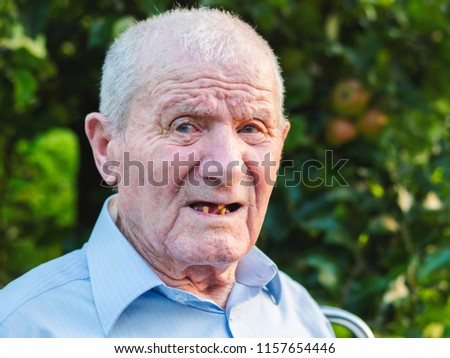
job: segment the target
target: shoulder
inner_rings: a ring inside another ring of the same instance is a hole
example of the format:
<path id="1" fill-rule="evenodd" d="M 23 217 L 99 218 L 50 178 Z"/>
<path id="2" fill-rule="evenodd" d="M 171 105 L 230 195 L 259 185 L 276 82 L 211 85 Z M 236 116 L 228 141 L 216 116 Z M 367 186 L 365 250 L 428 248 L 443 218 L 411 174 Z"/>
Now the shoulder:
<path id="1" fill-rule="evenodd" d="M 306 288 L 282 271 L 280 270 L 278 273 L 283 291 L 286 291 L 283 293 L 288 293 L 292 295 L 296 295 L 305 296 L 311 297 L 306 289 Z"/>
<path id="2" fill-rule="evenodd" d="M 89 279 L 85 250 L 80 249 L 43 264 L 33 269 L 27 273 L 13 281 L 2 289 L 0 291 L 0 307 L 3 307 L 0 311 L 0 325 L 10 316 L 26 304 L 37 300 L 49 292 L 60 289 L 69 284 L 75 281 L 85 280 Z"/>
<path id="3" fill-rule="evenodd" d="M 279 275 L 281 287 L 281 292 L 280 307 L 289 307 L 290 312 L 298 317 L 299 320 L 311 335 L 313 337 L 334 337 L 334 333 L 330 323 L 322 311 L 319 305 L 311 296 L 305 287 L 284 273 L 279 270 Z"/>
<path id="4" fill-rule="evenodd" d="M 307 306 L 314 309 L 314 311 L 319 311 L 320 313 L 320 308 L 316 301 L 312 298 L 310 294 L 306 288 L 283 272 L 279 270 L 280 285 L 281 283 L 282 300 L 290 304 L 296 304 L 296 306 L 303 307 Z"/>

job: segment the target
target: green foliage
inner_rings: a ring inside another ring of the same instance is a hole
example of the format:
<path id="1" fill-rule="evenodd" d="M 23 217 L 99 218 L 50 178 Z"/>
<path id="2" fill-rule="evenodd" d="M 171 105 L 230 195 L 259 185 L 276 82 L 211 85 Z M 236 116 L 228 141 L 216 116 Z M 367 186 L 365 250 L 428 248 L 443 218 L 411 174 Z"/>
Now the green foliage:
<path id="1" fill-rule="evenodd" d="M 15 162 L 12 168 L 2 202 L 2 249 L 0 253 L 0 276 L 3 280 L 11 275 L 17 275 L 63 253 L 62 241 L 69 234 L 75 223 L 76 199 L 75 181 L 78 163 L 78 140 L 71 130 L 55 128 L 45 133 L 37 135 L 33 140 L 21 139 L 17 142 L 14 154 Z"/>
<path id="2" fill-rule="evenodd" d="M 426 337 L 450 337 L 450 224 L 448 219 L 450 204 L 450 154 L 448 129 L 450 124 L 450 23 L 448 2 L 443 0 L 420 0 L 402 1 L 380 0 L 307 1 L 279 0 L 254 1 L 242 0 L 204 0 L 179 3 L 216 7 L 235 12 L 254 26 L 268 40 L 280 59 L 286 86 L 286 112 L 291 122 L 291 131 L 286 143 L 283 163 L 259 244 L 286 272 L 306 286 L 320 302 L 343 307 L 364 318 L 379 336 Z M 31 267 L 83 242 L 93 223 L 83 220 L 83 213 L 88 211 L 106 195 L 87 166 L 92 160 L 82 133 L 82 117 L 97 108 L 98 84 L 104 51 L 116 35 L 133 22 L 172 7 L 173 1 L 125 0 L 106 1 L 28 0 L 3 0 L 0 4 L 0 145 L 2 153 L 0 171 L 0 283 L 4 284 Z M 332 101 L 333 90 L 340 82 L 348 79 L 357 80 L 369 94 L 369 101 L 362 112 L 347 116 Z M 356 135 L 336 143 L 336 133 L 329 133 L 329 122 L 335 118 L 345 119 L 355 130 Z M 361 118 L 371 108 L 384 114 L 382 130 L 363 133 Z"/>

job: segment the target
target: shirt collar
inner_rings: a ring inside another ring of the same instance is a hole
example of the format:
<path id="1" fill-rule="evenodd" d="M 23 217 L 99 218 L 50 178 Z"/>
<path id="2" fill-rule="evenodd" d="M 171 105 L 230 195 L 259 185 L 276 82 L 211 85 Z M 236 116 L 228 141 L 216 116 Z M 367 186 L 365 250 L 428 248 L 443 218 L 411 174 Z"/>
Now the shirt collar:
<path id="1" fill-rule="evenodd" d="M 87 245 L 87 256 L 91 282 L 95 303 L 104 333 L 108 335 L 119 316 L 128 306 L 132 302 L 141 295 L 157 286 L 164 284 L 122 234 L 116 225 L 109 212 L 108 207 L 112 196 L 105 201 Z M 276 265 L 258 248 L 254 247 L 238 264 L 236 275 L 236 281 L 246 286 L 266 288 L 277 304 L 280 300 L 281 292 L 281 283 Z"/>
<path id="2" fill-rule="evenodd" d="M 266 288 L 267 290 L 274 300 L 277 305 L 281 297 L 281 283 L 277 267 L 273 261 L 260 250 L 256 246 L 239 262 L 236 273 L 236 281 L 244 285 L 249 286 Z"/>
<path id="3" fill-rule="evenodd" d="M 116 320 L 128 305 L 145 292 L 163 283 L 160 279 L 150 268 L 144 260 L 124 237 L 115 224 L 109 212 L 108 207 L 111 196 L 105 202 L 87 245 L 87 256 L 92 287 L 96 308 L 105 334 L 108 335 Z"/>

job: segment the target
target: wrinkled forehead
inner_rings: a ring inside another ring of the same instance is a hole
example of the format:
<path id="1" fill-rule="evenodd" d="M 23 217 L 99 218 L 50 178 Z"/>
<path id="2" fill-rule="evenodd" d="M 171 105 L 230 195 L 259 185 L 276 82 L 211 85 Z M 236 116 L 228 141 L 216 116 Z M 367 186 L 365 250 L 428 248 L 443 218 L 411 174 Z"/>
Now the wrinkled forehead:
<path id="1" fill-rule="evenodd" d="M 213 60 L 206 60 L 199 58 L 196 54 L 183 49 L 176 39 L 159 39 L 155 42 L 146 44 L 141 48 L 137 62 L 140 79 L 148 92 L 162 82 L 169 80 L 180 81 L 191 81 L 202 77 L 214 77 L 224 81 L 237 82 L 276 93 L 276 83 L 275 70 L 265 51 L 256 44 L 250 44 L 246 48 L 234 49 L 234 57 L 223 62 L 220 58 Z"/>

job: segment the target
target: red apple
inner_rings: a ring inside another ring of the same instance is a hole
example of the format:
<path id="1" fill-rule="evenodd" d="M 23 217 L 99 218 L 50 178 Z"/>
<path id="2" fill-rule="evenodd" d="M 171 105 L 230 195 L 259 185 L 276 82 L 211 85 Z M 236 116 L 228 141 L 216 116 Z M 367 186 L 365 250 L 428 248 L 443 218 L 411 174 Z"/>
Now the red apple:
<path id="1" fill-rule="evenodd" d="M 332 95 L 332 101 L 333 109 L 339 114 L 345 116 L 354 116 L 360 114 L 364 110 L 368 103 L 370 98 L 370 94 L 361 82 L 355 79 L 348 79 L 338 83 L 333 90 Z"/>
<path id="2" fill-rule="evenodd" d="M 328 121 L 326 128 L 326 137 L 329 143 L 333 145 L 340 145 L 348 142 L 354 139 L 357 135 L 357 131 L 355 126 L 350 120 L 343 118 L 333 118 Z"/>

